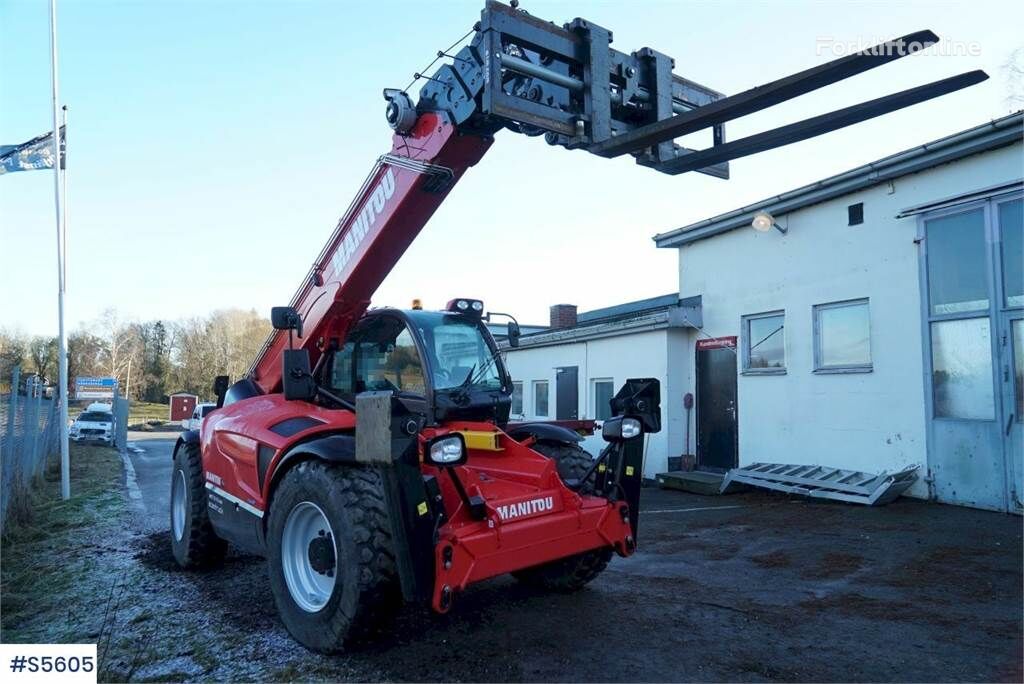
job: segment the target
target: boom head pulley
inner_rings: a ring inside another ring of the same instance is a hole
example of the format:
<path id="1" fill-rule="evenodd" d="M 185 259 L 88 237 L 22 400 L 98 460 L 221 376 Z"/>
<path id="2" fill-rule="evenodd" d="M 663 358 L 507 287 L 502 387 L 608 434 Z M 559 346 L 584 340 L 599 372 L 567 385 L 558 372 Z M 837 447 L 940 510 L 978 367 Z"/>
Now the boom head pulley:
<path id="1" fill-rule="evenodd" d="M 415 112 L 445 112 L 462 131 L 489 134 L 503 127 L 528 135 L 544 135 L 548 143 L 608 157 L 632 154 L 638 163 L 672 175 L 692 170 L 728 179 L 730 160 L 800 141 L 968 87 L 988 78 L 983 71 L 972 71 L 734 141 L 726 141 L 725 123 L 907 56 L 933 45 L 940 39 L 930 31 L 919 31 L 728 97 L 713 89 L 672 73 L 675 63 L 669 56 L 647 47 L 628 54 L 610 48 L 613 32 L 579 17 L 561 27 L 494 0 L 487 0 L 474 39 L 428 79 L 420 91 Z M 414 122 L 412 100 L 402 91 L 388 90 L 388 122 L 400 133 L 410 131 Z M 710 129 L 712 146 L 699 150 L 690 149 L 673 142 L 678 137 Z"/>

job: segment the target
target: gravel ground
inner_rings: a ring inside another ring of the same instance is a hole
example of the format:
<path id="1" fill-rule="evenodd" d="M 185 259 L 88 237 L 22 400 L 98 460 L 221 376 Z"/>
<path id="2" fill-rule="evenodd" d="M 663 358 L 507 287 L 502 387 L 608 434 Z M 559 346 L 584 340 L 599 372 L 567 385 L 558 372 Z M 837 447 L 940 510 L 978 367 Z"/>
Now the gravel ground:
<path id="1" fill-rule="evenodd" d="M 753 492 L 716 499 L 651 489 L 644 492 L 639 551 L 632 559 L 615 559 L 607 571 L 586 589 L 570 596 L 530 593 L 506 576 L 481 584 L 458 598 L 452 612 L 444 617 L 409 607 L 386 638 L 332 658 L 310 653 L 291 640 L 275 614 L 263 560 L 233 553 L 221 569 L 198 573 L 179 571 L 172 560 L 166 531 L 149 508 L 162 489 L 147 485 L 146 459 L 133 459 L 143 501 L 122 494 L 123 506 L 106 505 L 83 526 L 35 543 L 35 585 L 48 587 L 46 598 L 33 611 L 17 610 L 10 621 L 4 596 L 4 641 L 96 640 L 104 656 L 102 679 L 163 680 L 714 681 L 1022 681 L 1022 543 L 1021 518 L 903 499 L 878 510 Z"/>

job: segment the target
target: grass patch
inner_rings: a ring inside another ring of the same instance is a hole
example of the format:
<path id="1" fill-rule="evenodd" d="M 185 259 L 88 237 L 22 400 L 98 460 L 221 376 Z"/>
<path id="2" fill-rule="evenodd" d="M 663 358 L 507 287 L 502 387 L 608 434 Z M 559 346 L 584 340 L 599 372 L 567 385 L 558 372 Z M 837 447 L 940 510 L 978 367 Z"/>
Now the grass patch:
<path id="1" fill-rule="evenodd" d="M 135 401 L 131 401 L 129 406 L 128 425 L 142 424 L 152 421 L 167 421 L 169 417 L 169 405 L 162 403 L 156 403 Z"/>
<path id="2" fill-rule="evenodd" d="M 60 615 L 66 611 L 68 598 L 74 598 L 76 581 L 88 568 L 93 559 L 88 556 L 67 555 L 61 563 L 54 563 L 53 550 L 80 548 L 81 544 L 77 533 L 117 518 L 126 509 L 121 489 L 121 461 L 117 451 L 108 448 L 72 445 L 70 455 L 71 468 L 70 475 L 72 496 L 67 500 L 60 498 L 60 468 L 49 467 L 40 486 L 30 490 L 24 515 L 18 520 L 9 521 L 0 540 L 0 622 L 5 642 L 16 638 L 28 618 L 42 614 Z"/>

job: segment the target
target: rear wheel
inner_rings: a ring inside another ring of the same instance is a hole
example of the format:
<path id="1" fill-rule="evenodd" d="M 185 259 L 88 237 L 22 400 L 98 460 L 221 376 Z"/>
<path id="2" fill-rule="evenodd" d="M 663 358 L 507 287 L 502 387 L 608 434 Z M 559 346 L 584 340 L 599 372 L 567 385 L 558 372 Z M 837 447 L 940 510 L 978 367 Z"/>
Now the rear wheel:
<path id="1" fill-rule="evenodd" d="M 194 444 L 181 444 L 175 453 L 171 484 L 170 511 L 171 540 L 173 555 L 180 566 L 185 568 L 206 567 L 218 564 L 223 560 L 227 546 L 225 541 L 216 536 L 209 519 L 199 446 Z"/>
<path id="2" fill-rule="evenodd" d="M 593 550 L 513 573 L 514 578 L 525 584 L 552 591 L 569 592 L 578 590 L 594 579 L 606 568 L 613 552 L 610 548 Z M 590 454 L 577 445 L 540 442 L 531 447 L 537 452 L 555 461 L 560 477 L 564 480 L 581 481 L 594 462 Z M 576 491 L 582 494 L 590 494 L 594 491 L 596 476 L 592 473 Z"/>
<path id="3" fill-rule="evenodd" d="M 304 461 L 288 472 L 275 493 L 271 503 L 268 531 L 268 555 L 270 582 L 276 605 L 286 627 L 296 640 L 311 649 L 326 653 L 340 651 L 347 641 L 372 632 L 387 623 L 401 605 L 401 593 L 397 577 L 395 554 L 384 496 L 384 488 L 379 472 L 369 468 L 333 465 L 317 461 Z"/>

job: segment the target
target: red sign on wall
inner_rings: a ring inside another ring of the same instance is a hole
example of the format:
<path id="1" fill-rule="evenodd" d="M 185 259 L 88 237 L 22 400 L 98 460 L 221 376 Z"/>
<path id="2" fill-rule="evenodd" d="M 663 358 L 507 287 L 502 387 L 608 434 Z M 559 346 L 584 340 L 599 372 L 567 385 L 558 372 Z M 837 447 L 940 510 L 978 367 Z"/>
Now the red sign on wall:
<path id="1" fill-rule="evenodd" d="M 737 336 L 727 336 L 723 337 L 698 339 L 696 343 L 696 350 L 702 350 L 719 349 L 726 348 L 735 349 L 737 345 Z"/>

